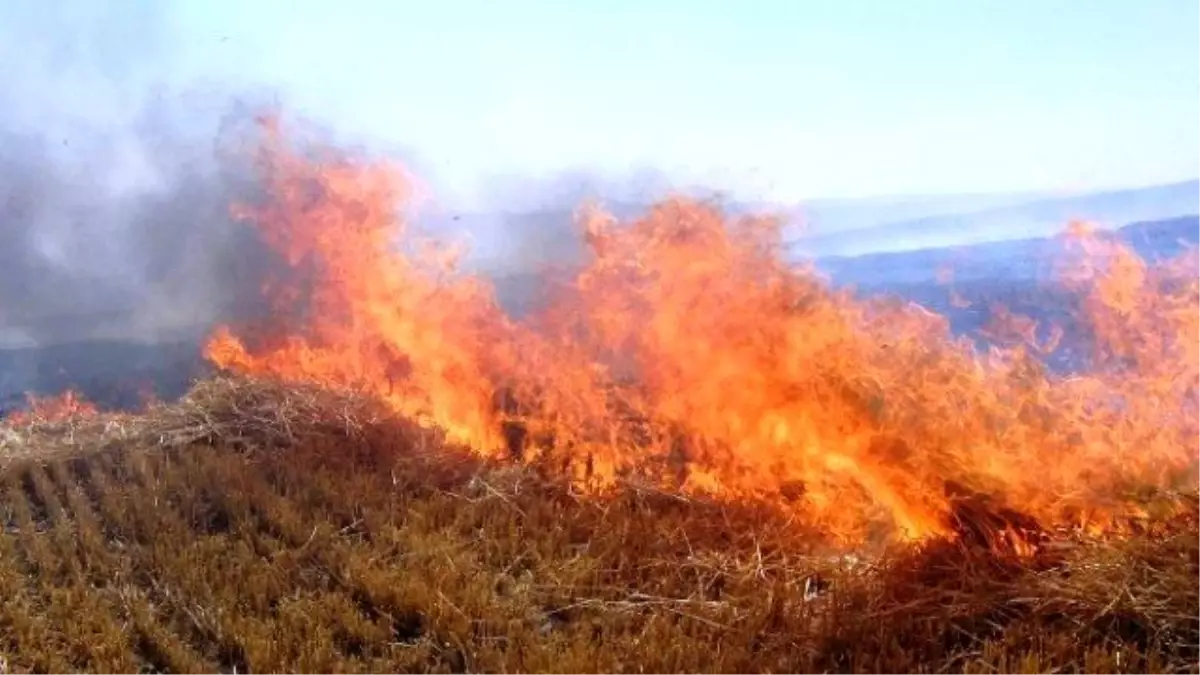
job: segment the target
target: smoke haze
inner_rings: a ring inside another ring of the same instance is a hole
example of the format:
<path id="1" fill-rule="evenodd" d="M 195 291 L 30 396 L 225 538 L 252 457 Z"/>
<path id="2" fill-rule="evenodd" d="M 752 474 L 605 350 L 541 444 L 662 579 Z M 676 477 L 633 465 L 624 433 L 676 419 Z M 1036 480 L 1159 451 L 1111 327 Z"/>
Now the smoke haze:
<path id="1" fill-rule="evenodd" d="M 193 58 L 167 3 L 136 3 L 119 13 L 102 4 L 73 0 L 56 3 L 4 3 L 0 8 L 0 85 L 9 95 L 0 120 L 0 347 L 46 345 L 96 337 L 147 342 L 194 338 L 212 324 L 253 313 L 268 255 L 250 228 L 230 218 L 230 205 L 251 196 L 255 188 L 247 140 L 254 117 L 266 105 L 290 106 L 279 98 L 289 89 L 234 75 L 217 61 Z M 648 169 L 620 179 L 583 169 L 538 179 L 498 175 L 487 183 L 485 217 L 459 215 L 452 204 L 438 203 L 434 167 L 423 165 L 413 152 L 372 139 L 371 147 L 383 147 L 426 182 L 435 200 L 424 223 L 452 237 L 468 237 L 475 267 L 494 267 L 499 259 L 523 268 L 579 253 L 570 213 L 586 197 L 646 202 L 646 195 L 666 189 L 666 178 Z M 304 130 L 347 147 L 346 135 L 335 124 Z"/>
<path id="2" fill-rule="evenodd" d="M 228 204 L 250 188 L 245 162 L 220 152 L 219 139 L 232 137 L 248 118 L 253 96 L 175 72 L 176 56 L 169 47 L 169 19 L 150 2 L 121 18 L 96 3 L 6 3 L 0 11 L 0 56 L 5 63 L 0 82 L 11 103 L 0 110 L 0 279 L 0 344 L 43 344 L 100 337 L 150 341 L 188 334 L 218 317 L 232 315 L 257 282 L 258 252 L 246 228 L 231 221 Z"/>

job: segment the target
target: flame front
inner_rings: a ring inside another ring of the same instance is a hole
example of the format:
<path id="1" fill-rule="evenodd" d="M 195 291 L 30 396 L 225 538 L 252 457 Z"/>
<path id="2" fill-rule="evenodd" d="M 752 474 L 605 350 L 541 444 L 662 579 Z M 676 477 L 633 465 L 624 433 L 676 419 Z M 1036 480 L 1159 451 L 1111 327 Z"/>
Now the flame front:
<path id="1" fill-rule="evenodd" d="M 1085 377 L 1049 375 L 1037 359 L 1036 326 L 1012 320 L 1014 340 L 981 356 L 969 339 L 953 337 L 944 318 L 899 300 L 859 300 L 832 288 L 813 271 L 785 264 L 779 222 L 765 218 L 726 219 L 716 207 L 680 199 L 659 203 L 640 219 L 624 224 L 594 209 L 580 218 L 591 256 L 536 317 L 519 323 L 501 312 L 484 280 L 456 273 L 449 250 L 417 241 L 397 214 L 409 184 L 403 172 L 387 163 L 300 154 L 272 124 L 266 127 L 259 156 L 266 197 L 245 215 L 288 266 L 264 291 L 276 314 L 266 327 L 219 327 L 205 348 L 208 358 L 226 369 L 367 391 L 406 416 L 445 430 L 449 439 L 487 455 L 559 459 L 588 484 L 600 488 L 630 472 L 722 498 L 772 500 L 840 541 L 854 542 L 881 532 L 913 540 L 949 531 L 955 490 L 987 494 L 1047 525 L 1103 524 L 1136 508 L 1126 496 L 1135 489 L 1194 481 L 1198 454 L 1198 292 L 1194 258 L 1151 269 L 1125 248 L 1083 232 L 1074 232 L 1079 255 L 1064 275 L 1091 329 L 1093 367 Z"/>
<path id="2" fill-rule="evenodd" d="M 31 424 L 35 422 L 59 422 L 74 418 L 94 415 L 99 412 L 97 407 L 73 389 L 68 389 L 55 396 L 43 396 L 27 393 L 26 398 L 28 410 L 11 413 L 2 421 L 9 426 L 19 426 Z"/>

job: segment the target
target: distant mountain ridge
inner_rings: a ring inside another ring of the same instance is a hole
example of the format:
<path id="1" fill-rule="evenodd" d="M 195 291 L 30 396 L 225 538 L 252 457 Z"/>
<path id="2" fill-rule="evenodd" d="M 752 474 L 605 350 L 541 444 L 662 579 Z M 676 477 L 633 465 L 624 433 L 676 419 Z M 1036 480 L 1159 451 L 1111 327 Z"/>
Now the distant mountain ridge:
<path id="1" fill-rule="evenodd" d="M 1074 193 L 1041 191 L 815 199 L 789 204 L 731 199 L 714 193 L 694 194 L 697 199 L 715 199 L 728 214 L 765 213 L 783 216 L 790 254 L 801 259 L 859 255 L 885 251 L 912 250 L 1049 236 L 1062 230 L 1072 219 L 1086 219 L 1111 228 L 1130 222 L 1158 220 L 1200 212 L 1200 179 L 1152 186 Z M 451 237 L 466 237 L 470 243 L 464 263 L 469 270 L 491 275 L 510 275 L 533 271 L 548 262 L 568 264 L 581 258 L 583 251 L 574 216 L 575 203 L 564 203 L 521 212 L 489 212 L 439 213 L 422 220 L 429 229 Z M 621 219 L 635 218 L 646 211 L 652 202 L 618 199 L 600 199 L 599 204 Z"/>
<path id="2" fill-rule="evenodd" d="M 984 280 L 995 281 L 1044 279 L 1053 273 L 1055 261 L 1065 250 L 1065 241 L 1061 235 L 1047 237 L 1035 237 L 962 246 L 930 248 L 913 251 L 892 251 L 849 257 L 831 257 L 818 260 L 818 267 L 832 278 L 834 284 L 853 284 L 867 287 L 935 283 L 939 269 L 951 269 L 957 281 Z M 1144 259 L 1151 261 L 1172 257 L 1184 251 L 1187 247 L 1200 245 L 1200 215 L 1188 215 L 1167 219 L 1135 222 L 1120 227 L 1116 232 L 1117 236 L 1132 247 Z"/>
<path id="3" fill-rule="evenodd" d="M 819 231 L 793 241 L 790 252 L 801 257 L 825 258 L 835 256 L 852 256 L 884 251 L 908 251 L 1050 236 L 1061 231 L 1072 219 L 1093 221 L 1104 227 L 1113 227 L 1135 222 L 1161 220 L 1197 213 L 1200 209 L 1200 179 L 1169 184 L 1042 199 L 970 212 L 931 216 L 824 234 Z"/>

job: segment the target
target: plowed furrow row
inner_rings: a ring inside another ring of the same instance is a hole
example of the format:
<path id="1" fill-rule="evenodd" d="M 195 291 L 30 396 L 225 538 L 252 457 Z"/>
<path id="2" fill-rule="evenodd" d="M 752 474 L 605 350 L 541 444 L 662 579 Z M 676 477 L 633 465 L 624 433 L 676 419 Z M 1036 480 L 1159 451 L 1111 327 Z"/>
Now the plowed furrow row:
<path id="1" fill-rule="evenodd" d="M 141 529 L 152 529 L 159 535 L 145 546 L 144 567 L 155 572 L 148 582 L 153 596 L 174 610 L 175 617 L 190 624 L 192 632 L 208 648 L 206 652 L 222 670 L 272 670 L 272 664 L 280 664 L 277 645 L 286 641 L 274 616 L 277 606 L 288 597 L 312 594 L 310 589 L 297 589 L 288 584 L 285 575 L 258 555 L 248 539 L 241 532 L 240 514 L 230 504 L 217 497 L 218 488 L 191 457 L 163 458 L 160 463 L 135 462 L 128 465 L 128 479 L 137 486 L 143 500 L 152 500 L 161 507 L 154 514 L 136 513 Z"/>
<path id="2" fill-rule="evenodd" d="M 0 487 L 5 518 L 5 530 L 0 539 L 0 590 L 4 601 L 0 605 L 0 641 L 9 660 L 9 668 L 49 672 L 66 672 L 72 668 L 65 656 L 64 641 L 58 626 L 47 614 L 44 602 L 37 590 L 30 585 L 34 570 L 28 565 L 28 554 L 19 542 L 22 528 L 31 528 L 30 507 L 27 502 L 26 492 L 20 482 L 11 476 Z"/>
<path id="3" fill-rule="evenodd" d="M 50 474 L 59 489 L 66 508 L 73 516 L 78 534 L 76 545 L 80 566 L 87 582 L 102 601 L 105 612 L 122 626 L 125 661 L 119 667 L 113 666 L 108 670 L 121 671 L 149 669 L 155 671 L 195 670 L 203 665 L 171 650 L 170 645 L 178 640 L 174 636 L 164 635 L 161 627 L 150 617 L 153 610 L 132 584 L 133 560 L 129 555 L 121 555 L 107 538 L 102 516 L 95 510 L 98 503 L 93 501 L 79 480 L 79 474 L 63 461 L 49 467 Z"/>
<path id="4" fill-rule="evenodd" d="M 221 633 L 236 636 L 236 644 L 249 667 L 260 670 L 279 669 L 290 663 L 302 670 L 358 670 L 367 666 L 365 645 L 381 642 L 389 633 L 360 615 L 350 599 L 330 590 L 327 583 L 313 583 L 311 572 L 290 553 L 306 543 L 294 543 L 299 535 L 283 536 L 283 526 L 263 526 L 261 499 L 270 501 L 271 487 L 257 478 L 247 476 L 244 466 L 217 458 L 194 457 L 174 462 L 158 476 L 167 491 L 178 496 L 191 520 L 187 524 L 204 547 L 195 549 L 198 555 L 212 555 L 207 579 L 176 578 L 180 592 L 188 596 L 204 594 L 213 598 L 215 606 L 230 609 L 221 614 Z M 227 578 L 241 579 L 240 592 L 230 596 Z M 376 669 L 387 665 L 376 662 Z M 304 634 L 305 640 L 293 639 Z"/>
<path id="5" fill-rule="evenodd" d="M 347 658 L 367 662 L 373 670 L 383 668 L 398 649 L 411 649 L 411 641 L 419 635 L 420 620 L 412 609 L 397 603 L 395 598 L 375 591 L 352 573 L 356 560 L 372 560 L 375 566 L 383 566 L 395 558 L 394 552 L 377 548 L 355 534 L 354 528 L 336 528 L 324 512 L 318 510 L 305 519 L 298 513 L 292 500 L 285 499 L 260 471 L 249 471 L 243 462 L 235 457 L 207 461 L 203 470 L 210 498 L 220 500 L 234 517 L 237 531 L 246 533 L 248 541 L 255 542 L 266 533 L 274 533 L 267 543 L 256 548 L 268 548 L 270 564 L 286 573 L 288 586 L 320 589 L 313 598 L 288 598 L 286 603 L 314 608 L 299 614 L 278 611 L 276 616 L 309 617 L 304 631 L 313 635 L 313 640 L 328 641 Z"/>
<path id="6" fill-rule="evenodd" d="M 118 592 L 122 609 L 132 624 L 134 638 L 147 661 L 160 663 L 173 672 L 210 672 L 216 669 L 216 660 L 205 655 L 210 651 L 209 636 L 197 628 L 189 613 L 170 601 L 158 588 L 156 568 L 148 550 L 149 543 L 166 534 L 154 531 L 155 514 L 152 509 L 136 508 L 139 497 L 123 462 L 113 461 L 88 465 L 85 480 L 80 485 L 99 504 L 98 513 L 104 524 L 107 548 L 115 556 L 122 558 L 128 573 Z"/>
<path id="7" fill-rule="evenodd" d="M 103 580 L 112 577 L 112 570 L 89 571 L 82 548 L 81 522 L 73 518 L 59 496 L 60 490 L 44 467 L 32 466 L 26 471 L 23 482 L 27 488 L 31 487 L 51 520 L 48 531 L 42 532 L 34 525 L 17 536 L 19 545 L 46 616 L 61 630 L 63 639 L 62 652 L 74 669 L 127 671 L 138 666 L 131 658 L 131 645 L 118 617 L 111 588 Z"/>

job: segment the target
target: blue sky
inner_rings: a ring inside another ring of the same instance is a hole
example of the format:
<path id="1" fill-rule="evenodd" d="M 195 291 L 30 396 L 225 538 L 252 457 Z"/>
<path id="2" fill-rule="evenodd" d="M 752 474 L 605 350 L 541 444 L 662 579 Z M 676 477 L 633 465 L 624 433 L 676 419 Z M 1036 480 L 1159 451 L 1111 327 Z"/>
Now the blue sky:
<path id="1" fill-rule="evenodd" d="M 1200 13 L 1195 0 L 754 0 L 701 3 L 670 0 L 582 2 L 450 0 L 430 1 L 143 0 L 100 22 L 99 51 L 112 60 L 105 76 L 131 83 L 166 77 L 177 83 L 193 76 L 278 87 L 293 106 L 350 134 L 410 146 L 422 159 L 445 198 L 471 204 L 507 176 L 546 177 L 569 167 L 615 175 L 639 168 L 660 168 L 678 181 L 702 182 L 742 194 L 783 200 L 885 194 L 1064 189 L 1146 184 L 1200 175 Z M 148 64 L 122 56 L 147 39 Z"/>

